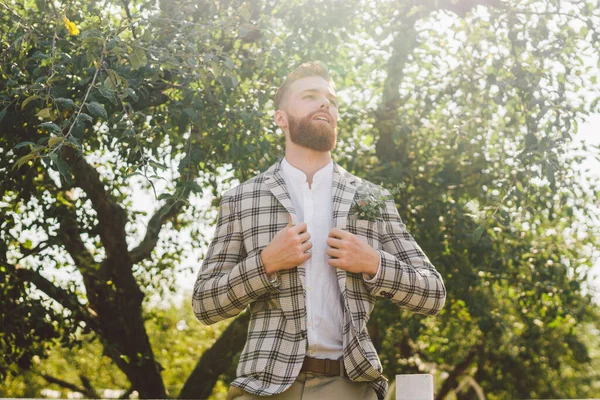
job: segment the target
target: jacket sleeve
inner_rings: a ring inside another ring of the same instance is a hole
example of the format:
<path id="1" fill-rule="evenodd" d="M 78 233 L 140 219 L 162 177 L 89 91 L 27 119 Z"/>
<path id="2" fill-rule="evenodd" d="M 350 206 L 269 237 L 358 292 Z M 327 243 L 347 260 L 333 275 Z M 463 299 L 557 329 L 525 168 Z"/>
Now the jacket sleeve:
<path id="1" fill-rule="evenodd" d="M 234 209 L 235 203 L 232 198 L 226 194 L 221 201 L 218 219 L 214 236 L 195 282 L 192 301 L 193 310 L 197 318 L 205 324 L 211 324 L 227 318 L 234 317 L 242 311 L 253 301 L 260 296 L 276 289 L 267 277 L 260 255 L 260 250 L 255 251 L 248 255 L 244 246 L 242 229 L 239 215 Z"/>
<path id="2" fill-rule="evenodd" d="M 407 230 L 399 215 L 393 200 L 388 200 L 386 204 L 386 209 L 382 212 L 383 230 L 380 226 L 380 235 L 381 249 L 378 250 L 380 254 L 380 264 L 376 279 L 364 282 L 371 294 L 384 297 L 390 299 L 399 306 L 418 313 L 434 315 L 440 312 L 445 302 L 446 290 L 440 275 L 413 238 Z"/>

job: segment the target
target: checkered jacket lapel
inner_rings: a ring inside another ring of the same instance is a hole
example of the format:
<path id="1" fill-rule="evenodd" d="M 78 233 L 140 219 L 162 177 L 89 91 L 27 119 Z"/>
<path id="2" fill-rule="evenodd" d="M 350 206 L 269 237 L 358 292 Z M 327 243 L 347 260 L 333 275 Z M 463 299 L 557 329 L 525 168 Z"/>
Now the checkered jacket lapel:
<path id="1" fill-rule="evenodd" d="M 339 166 L 340 165 L 335 164 L 332 182 L 332 194 L 333 226 L 346 231 L 348 216 L 357 188 L 356 183 L 358 179 Z M 355 296 L 348 296 L 347 289 L 347 273 L 344 269 L 337 268 L 336 272 L 339 286 L 344 304 L 345 308 L 350 312 L 351 319 L 357 329 L 360 322 L 356 320 L 356 308 Z"/>
<path id="2" fill-rule="evenodd" d="M 281 159 L 269 168 L 265 173 L 265 183 L 268 188 L 275 197 L 284 207 L 292 217 L 294 225 L 297 221 L 297 216 L 283 177 L 281 174 L 281 165 L 282 159 Z"/>
<path id="3" fill-rule="evenodd" d="M 283 313 L 290 320 L 295 320 L 298 329 L 301 329 L 303 321 L 297 318 L 304 310 L 305 306 L 304 297 L 295 298 L 295 294 L 299 292 L 303 292 L 305 287 L 305 268 L 294 268 L 290 270 L 280 271 L 280 290 L 284 293 L 289 293 L 289 296 L 280 295 L 280 300 Z M 281 164 L 282 158 L 265 172 L 265 184 L 277 200 L 287 211 L 291 216 L 293 225 L 299 222 L 288 190 L 281 172 Z M 300 288 L 296 287 L 299 281 Z"/>
<path id="4" fill-rule="evenodd" d="M 334 164 L 334 170 L 332 182 L 333 204 L 333 226 L 345 230 L 348 216 L 357 188 L 357 178 L 343 169 L 340 165 Z"/>

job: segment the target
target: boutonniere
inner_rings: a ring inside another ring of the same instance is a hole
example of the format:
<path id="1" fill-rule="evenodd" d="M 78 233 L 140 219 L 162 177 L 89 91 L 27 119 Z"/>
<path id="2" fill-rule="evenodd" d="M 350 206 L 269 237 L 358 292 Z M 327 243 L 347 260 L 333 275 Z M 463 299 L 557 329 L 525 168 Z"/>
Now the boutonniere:
<path id="1" fill-rule="evenodd" d="M 397 192 L 398 188 L 393 189 L 392 192 L 384 192 L 382 188 L 364 180 L 361 185 L 358 187 L 350 210 L 349 219 L 359 219 L 374 222 L 380 217 L 387 201 L 393 198 L 393 193 Z"/>

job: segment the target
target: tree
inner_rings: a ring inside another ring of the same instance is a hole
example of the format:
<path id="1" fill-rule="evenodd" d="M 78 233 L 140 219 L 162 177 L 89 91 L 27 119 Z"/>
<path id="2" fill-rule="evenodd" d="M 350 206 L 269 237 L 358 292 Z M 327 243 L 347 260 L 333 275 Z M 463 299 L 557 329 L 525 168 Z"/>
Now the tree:
<path id="1" fill-rule="evenodd" d="M 48 388 L 59 391 L 62 398 L 68 398 L 70 392 L 78 392 L 89 398 L 108 397 L 111 389 L 114 397 L 117 388 L 124 392 L 119 396 L 130 395 L 124 391 L 128 386 L 126 377 L 107 356 L 103 355 L 102 345 L 94 334 L 83 336 L 80 344 L 68 348 L 60 345 L 52 346 L 48 352 L 48 358 L 35 358 L 32 367 L 17 377 L 9 376 L 0 389 L 0 396 L 9 398 L 22 396 L 39 397 L 42 389 Z M 174 300 L 168 301 L 164 300 L 146 311 L 148 317 L 145 323 L 151 345 L 156 350 L 156 358 L 161 367 L 165 386 L 171 394 L 177 396 L 183 385 L 182 377 L 188 376 L 193 369 L 199 355 L 212 347 L 214 343 L 226 330 L 229 320 L 210 326 L 199 326 L 195 323 L 196 319 L 187 301 Z M 210 394 L 199 395 L 198 398 L 208 398 Z M 185 293 L 187 299 L 192 293 Z"/>
<path id="2" fill-rule="evenodd" d="M 343 102 L 337 161 L 353 172 L 388 187 L 403 186 L 397 200 L 402 218 L 446 280 L 451 303 L 438 320 L 409 315 L 382 301 L 368 325 L 389 374 L 419 370 L 436 371 L 440 378 L 439 399 L 456 390 L 461 399 L 475 396 L 461 382 L 474 382 L 490 396 L 564 397 L 589 394 L 595 373 L 587 369 L 590 358 L 585 340 L 598 317 L 583 287 L 592 259 L 588 249 L 597 245 L 591 199 L 597 188 L 584 189 L 575 172 L 579 159 L 569 150 L 577 122 L 598 109 L 598 93 L 584 92 L 598 77 L 588 62 L 597 58 L 599 17 L 597 1 L 389 1 L 376 3 L 332 1 L 311 6 L 298 2 L 107 1 L 105 5 L 80 1 L 51 2 L 3 1 L 0 108 L 2 190 L 1 261 L 4 284 L 1 297 L 2 347 L 7 357 L 0 371 L 5 374 L 16 363 L 26 368 L 57 337 L 69 347 L 82 329 L 97 336 L 107 354 L 142 397 L 166 397 L 165 384 L 144 324 L 143 302 L 150 294 L 174 290 L 172 275 L 188 248 L 180 243 L 185 235 L 196 246 L 204 241 L 201 226 L 211 224 L 215 214 L 196 200 L 204 195 L 217 199 L 222 188 L 255 175 L 282 154 L 282 139 L 270 120 L 274 90 L 283 75 L 302 60 L 321 59 L 333 70 Z M 153 192 L 161 205 L 149 219 L 136 208 L 134 192 L 141 189 Z M 217 341 L 214 348 L 241 349 L 245 338 L 242 318 L 229 326 L 234 333 Z M 181 393 L 185 397 L 208 392 L 229 366 L 220 364 L 203 388 L 192 387 L 193 372 Z M 73 275 L 77 279 L 53 280 L 56 271 Z M 224 183 L 218 177 L 228 170 L 235 179 Z"/>

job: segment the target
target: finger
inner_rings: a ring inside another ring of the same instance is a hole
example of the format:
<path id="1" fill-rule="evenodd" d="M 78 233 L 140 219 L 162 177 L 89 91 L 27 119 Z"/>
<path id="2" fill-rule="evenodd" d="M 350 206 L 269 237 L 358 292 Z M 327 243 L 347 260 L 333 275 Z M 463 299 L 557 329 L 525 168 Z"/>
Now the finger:
<path id="1" fill-rule="evenodd" d="M 343 266 L 342 260 L 338 258 L 331 258 L 328 260 L 328 264 L 333 267 L 340 268 L 344 267 Z"/>
<path id="2" fill-rule="evenodd" d="M 330 256 L 330 257 L 341 258 L 343 255 L 343 251 L 333 248 L 332 249 L 331 247 L 326 249 L 326 254 Z"/>
<path id="3" fill-rule="evenodd" d="M 338 228 L 333 228 L 329 233 L 329 237 L 343 238 L 347 236 L 349 233 Z"/>
<path id="4" fill-rule="evenodd" d="M 288 214 L 288 222 L 287 227 L 290 228 L 293 226 L 293 223 L 291 214 Z"/>
<path id="5" fill-rule="evenodd" d="M 299 234 L 299 238 L 301 243 L 303 243 L 307 242 L 310 238 L 311 237 L 310 233 L 306 232 Z"/>
<path id="6" fill-rule="evenodd" d="M 312 242 L 306 241 L 308 242 L 303 243 L 302 247 L 301 248 L 303 252 L 306 252 L 312 248 L 313 246 Z"/>
<path id="7" fill-rule="evenodd" d="M 289 229 L 294 233 L 301 233 L 306 231 L 307 229 L 307 224 L 303 222 L 295 225 L 291 228 Z"/>
<path id="8" fill-rule="evenodd" d="M 337 249 L 341 248 L 343 244 L 343 240 L 338 239 L 336 238 L 330 237 L 326 240 L 326 244 L 331 247 L 333 248 L 337 248 Z"/>

